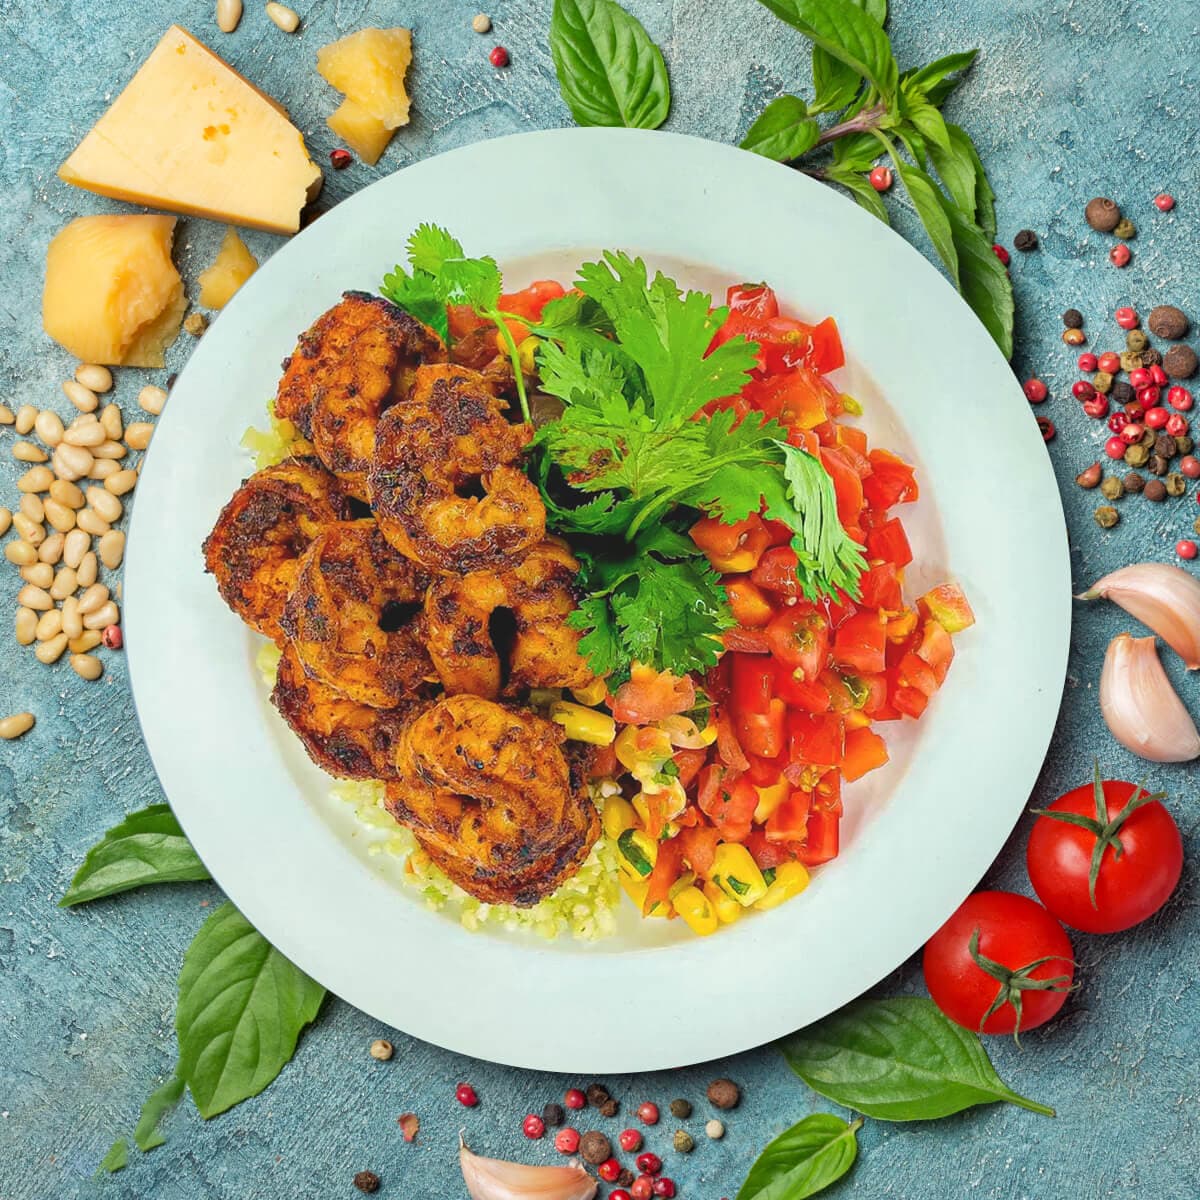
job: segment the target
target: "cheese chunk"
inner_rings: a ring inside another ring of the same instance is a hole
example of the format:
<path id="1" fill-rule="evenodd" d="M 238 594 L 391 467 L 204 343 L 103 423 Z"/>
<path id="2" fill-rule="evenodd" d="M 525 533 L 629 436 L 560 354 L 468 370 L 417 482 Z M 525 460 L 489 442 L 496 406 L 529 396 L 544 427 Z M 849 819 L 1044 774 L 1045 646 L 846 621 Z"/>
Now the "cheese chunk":
<path id="1" fill-rule="evenodd" d="M 231 227 L 226 233 L 218 254 L 212 265 L 199 274 L 198 281 L 200 286 L 199 303 L 204 307 L 212 309 L 222 309 L 240 287 L 258 267 L 258 262 L 235 231 Z"/>
<path id="2" fill-rule="evenodd" d="M 181 27 L 172 26 L 131 81 L 59 170 L 64 181 L 108 197 L 282 233 L 297 232 L 301 208 L 321 190 L 322 173 L 309 157 L 301 135 L 279 104 L 261 92 Z"/>
<path id="3" fill-rule="evenodd" d="M 410 99 L 405 88 L 405 76 L 412 59 L 412 38 L 409 29 L 398 27 L 386 29 L 371 28 L 359 30 L 321 48 L 317 57 L 318 71 L 325 80 L 389 129 L 394 129 L 409 122 Z"/>
<path id="4" fill-rule="evenodd" d="M 366 165 L 375 165 L 392 138 L 394 132 L 352 100 L 347 97 L 327 119 L 330 129 L 354 151 Z"/>

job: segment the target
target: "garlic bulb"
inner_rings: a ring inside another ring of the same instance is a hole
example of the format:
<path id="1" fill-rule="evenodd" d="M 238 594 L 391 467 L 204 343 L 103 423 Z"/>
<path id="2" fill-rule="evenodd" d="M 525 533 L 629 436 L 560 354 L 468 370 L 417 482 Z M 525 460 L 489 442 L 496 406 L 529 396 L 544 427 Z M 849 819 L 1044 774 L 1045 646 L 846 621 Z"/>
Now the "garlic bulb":
<path id="1" fill-rule="evenodd" d="M 1105 576 L 1077 598 L 1082 600 L 1109 599 L 1153 630 L 1182 657 L 1190 670 L 1200 669 L 1200 579 L 1173 565 L 1161 563 L 1142 563 L 1128 566 Z"/>
<path id="2" fill-rule="evenodd" d="M 1136 638 L 1121 633 L 1109 644 L 1100 684 L 1100 707 L 1105 720 L 1117 740 L 1128 749 L 1141 757 L 1157 762 L 1185 762 L 1200 756 L 1200 733 L 1172 687 L 1159 660 L 1154 637 Z"/>
<path id="3" fill-rule="evenodd" d="M 596 1195 L 597 1184 L 575 1159 L 563 1166 L 532 1166 L 478 1156 L 468 1149 L 464 1139 L 460 1138 L 460 1165 L 471 1200 L 591 1200 Z"/>

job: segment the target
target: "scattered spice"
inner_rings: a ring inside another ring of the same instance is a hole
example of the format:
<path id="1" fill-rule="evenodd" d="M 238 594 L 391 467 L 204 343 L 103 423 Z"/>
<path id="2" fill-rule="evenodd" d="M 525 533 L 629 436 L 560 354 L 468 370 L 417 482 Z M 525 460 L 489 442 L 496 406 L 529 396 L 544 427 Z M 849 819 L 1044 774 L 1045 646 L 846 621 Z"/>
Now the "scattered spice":
<path id="1" fill-rule="evenodd" d="M 868 179 L 872 187 L 878 192 L 885 192 L 890 190 L 894 182 L 893 172 L 886 166 L 880 165 L 873 168 L 869 174 Z"/>
<path id="2" fill-rule="evenodd" d="M 686 1119 L 692 1115 L 692 1106 L 690 1102 L 685 1099 L 680 1098 L 671 1101 L 669 1107 L 670 1111 L 675 1118 L 680 1119 Z"/>
<path id="3" fill-rule="evenodd" d="M 1148 347 L 1142 352 L 1141 359 L 1141 365 L 1148 368 L 1157 365 L 1162 365 L 1163 357 L 1160 351 L 1153 347 Z"/>
<path id="4" fill-rule="evenodd" d="M 1188 333 L 1190 326 L 1187 316 L 1178 308 L 1172 305 L 1159 305 L 1152 309 L 1147 320 L 1148 327 L 1155 336 L 1171 341 L 1179 340 Z"/>
<path id="5" fill-rule="evenodd" d="M 637 1169 L 647 1175 L 656 1175 L 660 1173 L 663 1165 L 660 1156 L 648 1151 L 638 1155 L 636 1162 Z"/>
<path id="6" fill-rule="evenodd" d="M 1175 456 L 1178 452 L 1174 436 L 1162 432 L 1156 439 L 1154 445 L 1154 452 L 1168 459 Z"/>
<path id="7" fill-rule="evenodd" d="M 1124 494 L 1124 488 L 1121 481 L 1115 477 L 1111 476 L 1104 479 L 1100 486 L 1100 490 L 1104 497 L 1110 500 L 1116 500 Z"/>
<path id="8" fill-rule="evenodd" d="M 490 17 L 483 13 L 479 13 L 472 19 L 471 26 L 476 33 L 485 34 L 491 30 L 492 24 Z"/>
<path id="9" fill-rule="evenodd" d="M 1017 233 L 1014 239 L 1014 248 L 1021 252 L 1029 252 L 1037 248 L 1038 244 L 1038 238 L 1034 231 L 1027 229 L 1023 229 Z"/>
<path id="10" fill-rule="evenodd" d="M 1128 246 L 1124 244 L 1118 244 L 1111 249 L 1109 253 L 1109 258 L 1111 263 L 1118 268 L 1122 268 L 1128 265 L 1132 258 L 1132 254 Z"/>
<path id="11" fill-rule="evenodd" d="M 1136 472 L 1130 472 L 1125 477 L 1123 481 L 1123 489 L 1128 494 L 1138 494 L 1142 492 L 1145 486 L 1145 478 Z"/>
<path id="12" fill-rule="evenodd" d="M 1129 330 L 1137 328 L 1140 322 L 1139 314 L 1130 306 L 1121 306 L 1116 309 L 1114 313 L 1114 318 L 1119 326 L 1124 329 Z"/>
<path id="13" fill-rule="evenodd" d="M 1044 442 L 1050 442 L 1056 435 L 1056 428 L 1053 422 L 1044 417 L 1037 417 L 1037 424 L 1042 436 Z"/>
<path id="14" fill-rule="evenodd" d="M 1184 379 L 1191 378 L 1196 372 L 1199 364 L 1196 353 L 1190 346 L 1182 345 L 1177 345 L 1169 348 L 1163 358 L 1162 365 L 1167 375 L 1173 379 Z"/>
<path id="15" fill-rule="evenodd" d="M 1091 228 L 1100 232 L 1112 232 L 1121 220 L 1120 210 L 1116 203 L 1109 198 L 1097 197 L 1089 201 L 1085 209 L 1085 220 Z"/>
<path id="16" fill-rule="evenodd" d="M 606 1088 L 598 1083 L 593 1083 L 586 1088 L 586 1096 L 588 1103 L 598 1108 L 611 1097 Z"/>
<path id="17" fill-rule="evenodd" d="M 637 1116 L 645 1125 L 656 1125 L 659 1119 L 659 1109 L 654 1103 L 647 1101 L 639 1105 L 636 1111 Z"/>
<path id="18" fill-rule="evenodd" d="M 578 1110 L 584 1108 L 587 1103 L 586 1095 L 579 1089 L 575 1088 L 571 1088 L 566 1091 L 564 1095 L 564 1103 L 567 1109 Z"/>
<path id="19" fill-rule="evenodd" d="M 343 148 L 335 148 L 329 155 L 332 168 L 340 171 L 350 166 L 353 160 L 350 152 Z"/>
<path id="20" fill-rule="evenodd" d="M 642 1149 L 643 1144 L 643 1138 L 641 1134 L 638 1130 L 631 1128 L 627 1128 L 620 1133 L 618 1140 L 621 1148 L 627 1152 L 634 1153 Z"/>
<path id="21" fill-rule="evenodd" d="M 1099 363 L 1096 355 L 1090 352 L 1085 352 L 1078 357 L 1077 364 L 1080 371 L 1087 373 L 1095 372 L 1098 368 Z"/>
<path id="22" fill-rule="evenodd" d="M 1169 193 L 1160 193 L 1154 197 L 1153 202 L 1156 208 L 1163 212 L 1169 212 L 1175 207 L 1175 199 Z"/>
<path id="23" fill-rule="evenodd" d="M 206 331 L 208 326 L 208 319 L 202 312 L 192 312 L 185 319 L 183 323 L 183 327 L 186 332 L 191 335 L 198 338 L 202 336 Z"/>
<path id="24" fill-rule="evenodd" d="M 580 1136 L 577 1130 L 566 1128 L 560 1130 L 555 1136 L 554 1143 L 557 1151 L 564 1154 L 574 1154 L 580 1147 Z"/>
<path id="25" fill-rule="evenodd" d="M 1158 454 L 1151 454 L 1146 466 L 1149 471 L 1156 476 L 1165 476 L 1169 470 L 1169 460 L 1163 456 Z"/>
<path id="26" fill-rule="evenodd" d="M 1146 483 L 1143 494 L 1148 500 L 1157 503 L 1164 501 L 1167 495 L 1167 490 L 1165 484 L 1159 479 L 1151 479 Z"/>
<path id="27" fill-rule="evenodd" d="M 1063 312 L 1061 319 L 1065 327 L 1071 329 L 1079 329 L 1083 327 L 1084 323 L 1084 319 L 1082 314 L 1078 309 L 1070 308 Z"/>
<path id="28" fill-rule="evenodd" d="M 634 1182 L 636 1177 L 633 1171 L 627 1168 L 623 1168 L 617 1180 L 619 1187 L 628 1189 Z"/>
<path id="29" fill-rule="evenodd" d="M 718 1078 L 709 1084 L 707 1091 L 707 1098 L 716 1107 L 724 1110 L 736 1108 L 741 1098 L 740 1090 L 734 1082 L 726 1078 Z"/>
<path id="30" fill-rule="evenodd" d="M 489 55 L 489 60 L 492 65 L 497 68 L 504 68 L 508 66 L 510 61 L 509 53 L 504 46 L 496 46 L 491 51 Z"/>
<path id="31" fill-rule="evenodd" d="M 1098 507 L 1095 511 L 1094 518 L 1097 524 L 1102 528 L 1109 529 L 1115 526 L 1120 521 L 1120 515 L 1115 507 L 1106 505 Z"/>
<path id="32" fill-rule="evenodd" d="M 384 1039 L 375 1039 L 370 1045 L 369 1050 L 370 1056 L 375 1059 L 381 1061 L 386 1061 L 390 1060 L 394 1053 L 394 1048 L 391 1042 Z"/>
<path id="33" fill-rule="evenodd" d="M 1200 460 L 1190 454 L 1182 458 L 1179 464 L 1179 468 L 1182 474 L 1187 478 L 1193 479 L 1200 478 Z"/>
<path id="34" fill-rule="evenodd" d="M 1189 539 L 1181 539 L 1176 544 L 1176 552 L 1178 556 L 1186 560 L 1193 560 L 1197 557 L 1198 549 L 1196 543 Z"/>
<path id="35" fill-rule="evenodd" d="M 622 1168 L 618 1160 L 611 1157 L 597 1165 L 597 1173 L 603 1181 L 610 1183 L 615 1183 L 619 1176 Z"/>
<path id="36" fill-rule="evenodd" d="M 1092 380 L 1092 384 L 1096 392 L 1103 394 L 1108 394 L 1112 389 L 1114 382 L 1112 374 L 1105 371 L 1097 371 Z"/>
<path id="37" fill-rule="evenodd" d="M 1042 403 L 1048 398 L 1048 386 L 1040 379 L 1032 376 L 1023 383 L 1023 390 L 1030 403 Z"/>
<path id="38" fill-rule="evenodd" d="M 543 1112 L 543 1119 L 548 1127 L 558 1127 L 563 1125 L 565 1120 L 565 1111 L 562 1105 L 552 1102 L 545 1105 Z"/>
<path id="39" fill-rule="evenodd" d="M 1085 343 L 1086 337 L 1081 328 L 1070 327 L 1065 329 L 1062 335 L 1063 342 L 1072 346 L 1079 346 Z"/>
<path id="40" fill-rule="evenodd" d="M 1094 489 L 1100 484 L 1103 474 L 1101 464 L 1096 462 L 1075 477 L 1078 486 L 1086 490 Z M 679 1116 L 690 1115 L 690 1104 L 687 1113 L 675 1113 L 675 1106 L 676 1102 L 672 1102 L 672 1114 Z"/>
<path id="41" fill-rule="evenodd" d="M 522 1127 L 523 1135 L 531 1140 L 538 1140 L 544 1136 L 546 1127 L 542 1118 L 536 1114 L 530 1113 L 523 1120 Z"/>
<path id="42" fill-rule="evenodd" d="M 1150 457 L 1150 452 L 1148 448 L 1139 444 L 1139 445 L 1129 447 L 1124 450 L 1123 455 L 1124 460 L 1130 467 L 1142 467 L 1146 465 Z"/>
<path id="43" fill-rule="evenodd" d="M 608 1118 L 613 1118 L 619 1113 L 619 1103 L 615 1099 L 610 1097 L 599 1106 L 599 1110 L 602 1116 Z"/>
<path id="44" fill-rule="evenodd" d="M 370 1171 L 360 1171 L 353 1176 L 353 1187 L 364 1193 L 372 1194 L 379 1191 L 381 1184 L 379 1176 Z"/>
<path id="45" fill-rule="evenodd" d="M 1119 238 L 1127 240 L 1136 236 L 1136 227 L 1130 219 L 1123 217 L 1112 230 L 1113 235 Z"/>
<path id="46" fill-rule="evenodd" d="M 1118 404 L 1123 405 L 1133 402 L 1135 398 L 1134 388 L 1125 381 L 1114 380 L 1110 394 L 1113 401 Z M 1114 355 L 1117 361 L 1112 370 L 1113 374 L 1120 366 L 1120 360 Z"/>
<path id="47" fill-rule="evenodd" d="M 1166 488 L 1167 494 L 1173 497 L 1178 497 L 1184 495 L 1187 490 L 1187 484 L 1183 475 L 1176 472 L 1171 472 L 1166 477 L 1164 482 Z"/>
<path id="48" fill-rule="evenodd" d="M 1193 524 L 1193 528 L 1196 533 L 1200 535 L 1200 517 L 1197 517 Z"/>
<path id="49" fill-rule="evenodd" d="M 479 1103 L 478 1096 L 474 1088 L 470 1085 L 466 1083 L 461 1083 L 457 1086 L 455 1095 L 459 1103 L 466 1107 L 476 1107 Z"/>
<path id="50" fill-rule="evenodd" d="M 1139 353 L 1146 349 L 1148 345 L 1148 340 L 1144 332 L 1136 328 L 1131 328 L 1126 336 L 1126 345 L 1128 350 L 1134 352 Z"/>
<path id="51" fill-rule="evenodd" d="M 694 1138 L 684 1129 L 677 1129 L 673 1136 L 673 1147 L 677 1152 L 686 1154 L 691 1152 L 695 1146 Z"/>
<path id="52" fill-rule="evenodd" d="M 612 1157 L 612 1144 L 604 1134 L 597 1131 L 589 1131 L 582 1136 L 579 1145 L 579 1151 L 584 1160 L 590 1164 L 597 1165 Z"/>
<path id="53" fill-rule="evenodd" d="M 705 1126 L 705 1133 L 710 1139 L 717 1140 L 721 1139 L 725 1133 L 725 1125 L 719 1120 L 714 1118 L 709 1120 Z"/>
<path id="54" fill-rule="evenodd" d="M 405 1142 L 410 1143 L 414 1141 L 419 1131 L 420 1122 L 415 1113 L 403 1113 L 396 1121 L 400 1127 Z"/>
<path id="55" fill-rule="evenodd" d="M 1132 350 L 1126 350 L 1120 354 L 1120 363 L 1121 369 L 1127 372 L 1131 372 L 1138 369 L 1142 366 L 1140 353 Z"/>
<path id="56" fill-rule="evenodd" d="M 1183 436 L 1177 436 L 1175 440 L 1177 453 L 1184 455 L 1191 455 L 1195 447 L 1195 441 L 1189 436 L 1185 435 Z"/>

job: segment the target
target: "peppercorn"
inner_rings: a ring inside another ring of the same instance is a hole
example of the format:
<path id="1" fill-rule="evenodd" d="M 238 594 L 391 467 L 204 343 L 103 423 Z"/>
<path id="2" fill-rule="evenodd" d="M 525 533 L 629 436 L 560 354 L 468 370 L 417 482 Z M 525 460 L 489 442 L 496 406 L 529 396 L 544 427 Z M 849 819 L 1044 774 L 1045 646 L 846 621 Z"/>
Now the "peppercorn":
<path id="1" fill-rule="evenodd" d="M 634 1183 L 636 1177 L 633 1171 L 627 1168 L 623 1168 L 616 1181 L 619 1187 L 627 1189 Z"/>
<path id="2" fill-rule="evenodd" d="M 1144 477 L 1134 471 L 1125 476 L 1123 483 L 1123 490 L 1128 494 L 1137 494 L 1143 491 L 1145 485 L 1145 481 Z"/>
<path id="3" fill-rule="evenodd" d="M 579 1150 L 584 1160 L 593 1165 L 598 1165 L 612 1157 L 612 1147 L 608 1138 L 602 1133 L 595 1131 L 591 1131 L 584 1134 L 581 1139 Z"/>
<path id="4" fill-rule="evenodd" d="M 1088 490 L 1096 488 L 1100 483 L 1102 476 L 1102 468 L 1099 462 L 1096 462 L 1078 475 L 1075 481 L 1079 487 Z M 674 1104 L 671 1109 L 674 1113 Z M 674 1115 L 687 1115 L 677 1113 Z M 688 1109 L 690 1114 L 690 1105 Z"/>
<path id="5" fill-rule="evenodd" d="M 619 1110 L 619 1103 L 614 1099 L 610 1097 L 599 1105 L 599 1111 L 603 1117 L 610 1118 L 615 1117 Z"/>
<path id="6" fill-rule="evenodd" d="M 1152 450 L 1157 439 L 1158 433 L 1153 429 L 1148 427 L 1143 430 L 1140 442 L 1140 444 L 1148 449 Z"/>
<path id="7" fill-rule="evenodd" d="M 1153 347 L 1148 347 L 1141 353 L 1141 364 L 1143 368 L 1150 368 L 1156 365 L 1161 365 L 1163 356 L 1160 351 Z"/>
<path id="8" fill-rule="evenodd" d="M 1062 339 L 1065 344 L 1073 346 L 1078 346 L 1084 344 L 1086 337 L 1081 328 L 1066 328 L 1062 335 Z"/>
<path id="9" fill-rule="evenodd" d="M 370 1171 L 360 1171 L 353 1176 L 353 1186 L 360 1191 L 369 1194 L 379 1191 L 381 1184 L 380 1177 Z"/>
<path id="10" fill-rule="evenodd" d="M 707 1098 L 714 1106 L 720 1109 L 733 1109 L 740 1103 L 741 1094 L 737 1085 L 727 1078 L 720 1078 L 709 1084 L 707 1091 Z"/>
<path id="11" fill-rule="evenodd" d="M 1166 477 L 1164 482 L 1168 495 L 1175 497 L 1185 495 L 1187 488 L 1186 480 L 1182 474 L 1175 472 L 1171 472 Z"/>
<path id="12" fill-rule="evenodd" d="M 1142 467 L 1146 465 L 1150 456 L 1150 450 L 1146 447 L 1139 444 L 1125 448 L 1123 457 L 1126 464 L 1132 467 Z"/>
<path id="13" fill-rule="evenodd" d="M 597 1083 L 593 1083 L 586 1088 L 586 1097 L 589 1103 L 598 1108 L 602 1104 L 610 1098 L 610 1094 L 604 1086 Z"/>
<path id="14" fill-rule="evenodd" d="M 706 1122 L 705 1131 L 706 1135 L 711 1139 L 718 1140 L 722 1138 L 726 1132 L 724 1124 L 718 1119 L 713 1118 Z"/>
<path id="15" fill-rule="evenodd" d="M 1143 331 L 1135 328 L 1128 331 L 1126 335 L 1126 343 L 1128 350 L 1139 353 L 1148 347 L 1148 339 Z"/>
<path id="16" fill-rule="evenodd" d="M 1167 459 L 1173 458 L 1178 452 L 1174 436 L 1164 433 L 1160 433 L 1156 436 L 1153 449 L 1155 453 Z"/>
<path id="17" fill-rule="evenodd" d="M 543 1111 L 543 1119 L 546 1125 L 550 1127 L 557 1127 L 563 1125 L 565 1120 L 565 1111 L 562 1105 L 553 1102 L 545 1105 Z"/>
<path id="18" fill-rule="evenodd" d="M 1014 248 L 1021 252 L 1028 252 L 1037 248 L 1038 244 L 1038 238 L 1034 231 L 1027 229 L 1023 229 L 1016 234 L 1013 242 Z"/>
<path id="19" fill-rule="evenodd" d="M 1182 345 L 1170 347 L 1163 358 L 1162 365 L 1168 376 L 1174 379 L 1184 379 L 1191 378 L 1195 374 L 1200 363 L 1195 352 L 1190 346 Z"/>
<path id="20" fill-rule="evenodd" d="M 1146 467 L 1151 473 L 1157 476 L 1165 476 L 1169 470 L 1169 460 L 1158 454 L 1152 454 L 1147 462 Z"/>
<path id="21" fill-rule="evenodd" d="M 1100 486 L 1100 490 L 1106 499 L 1112 500 L 1116 500 L 1123 495 L 1124 491 L 1121 481 L 1115 477 L 1109 476 L 1104 479 Z"/>
<path id="22" fill-rule="evenodd" d="M 1094 519 L 1097 524 L 1106 529 L 1114 527 L 1120 521 L 1120 513 L 1113 507 L 1105 505 L 1096 509 L 1094 513 Z"/>
<path id="23" fill-rule="evenodd" d="M 1122 243 L 1112 246 L 1108 256 L 1112 264 L 1119 269 L 1127 266 L 1132 259 L 1132 255 L 1128 246 Z"/>
<path id="24" fill-rule="evenodd" d="M 1077 329 L 1082 327 L 1084 323 L 1084 319 L 1082 314 L 1078 309 L 1070 308 L 1063 312 L 1061 319 L 1065 327 Z"/>
<path id="25" fill-rule="evenodd" d="M 1142 494 L 1149 500 L 1156 503 L 1164 501 L 1167 495 L 1167 489 L 1164 483 L 1158 479 L 1152 479 L 1147 482 Z"/>
<path id="26" fill-rule="evenodd" d="M 384 1039 L 376 1039 L 370 1044 L 369 1051 L 371 1057 L 380 1061 L 386 1061 L 392 1058 L 394 1051 L 393 1044 Z"/>
<path id="27" fill-rule="evenodd" d="M 692 1110 L 692 1106 L 690 1102 L 685 1099 L 675 1099 L 670 1102 L 669 1108 L 672 1115 L 678 1119 L 686 1119 L 691 1116 Z"/>
<path id="28" fill-rule="evenodd" d="M 678 1152 L 686 1154 L 691 1152 L 695 1148 L 695 1143 L 693 1138 L 686 1130 L 680 1129 L 673 1134 L 673 1147 Z"/>
<path id="29" fill-rule="evenodd" d="M 1140 353 L 1131 350 L 1127 350 L 1120 353 L 1120 361 L 1121 369 L 1128 372 L 1138 369 L 1142 366 L 1141 357 Z"/>
<path id="30" fill-rule="evenodd" d="M 1107 394 L 1111 391 L 1114 382 L 1113 377 L 1109 372 L 1099 371 L 1093 377 L 1092 384 L 1096 392 L 1102 394 Z"/>
<path id="31" fill-rule="evenodd" d="M 1136 227 L 1132 221 L 1123 217 L 1111 231 L 1113 235 L 1121 239 L 1128 240 L 1136 236 Z"/>
<path id="32" fill-rule="evenodd" d="M 1194 441 L 1190 436 L 1184 435 L 1175 437 L 1177 453 L 1181 455 L 1191 455 L 1195 447 Z"/>
<path id="33" fill-rule="evenodd" d="M 1194 531 L 1198 534 L 1200 534 L 1200 517 L 1197 517 L 1194 522 L 1193 527 Z"/>
<path id="34" fill-rule="evenodd" d="M 203 313 L 197 312 L 192 312 L 187 316 L 183 322 L 183 327 L 186 332 L 197 338 L 201 337 L 206 331 L 208 326 L 208 319 Z"/>
<path id="35" fill-rule="evenodd" d="M 1113 200 L 1103 197 L 1097 197 L 1089 201 L 1085 209 L 1085 220 L 1090 227 L 1100 232 L 1110 232 L 1114 230 L 1122 218 L 1119 208 Z"/>
<path id="36" fill-rule="evenodd" d="M 1189 319 L 1179 308 L 1172 305 L 1160 305 L 1153 308 L 1149 314 L 1147 324 L 1151 332 L 1158 337 L 1171 341 L 1179 340 L 1186 335 L 1189 329 Z"/>

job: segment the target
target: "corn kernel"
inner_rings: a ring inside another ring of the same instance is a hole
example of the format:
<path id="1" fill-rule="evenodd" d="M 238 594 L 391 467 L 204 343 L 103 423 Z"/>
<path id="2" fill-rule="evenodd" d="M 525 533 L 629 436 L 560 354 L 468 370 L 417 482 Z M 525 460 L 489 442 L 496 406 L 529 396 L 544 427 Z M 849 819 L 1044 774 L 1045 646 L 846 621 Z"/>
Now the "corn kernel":
<path id="1" fill-rule="evenodd" d="M 608 693 L 607 685 L 604 679 L 597 677 L 584 687 L 570 689 L 575 700 L 586 706 L 594 706 L 601 703 L 606 697 Z"/>
<path id="2" fill-rule="evenodd" d="M 629 802 L 619 795 L 613 795 L 606 798 L 603 809 L 602 822 L 604 835 L 615 842 L 626 829 L 633 828 L 636 823 L 636 814 Z"/>
<path id="3" fill-rule="evenodd" d="M 535 354 L 540 340 L 534 336 L 530 336 L 523 339 L 518 346 L 518 358 L 523 374 L 533 374 L 535 369 Z"/>
<path id="4" fill-rule="evenodd" d="M 723 843 L 717 848 L 711 872 L 712 879 L 726 894 L 744 907 L 752 905 L 766 893 L 767 885 L 753 858 L 744 846 L 734 843 Z"/>
<path id="5" fill-rule="evenodd" d="M 774 908 L 804 891 L 808 885 L 810 877 L 808 871 L 801 863 L 789 862 L 780 865 L 776 870 L 775 879 L 768 885 L 766 893 L 754 904 L 755 909 L 766 910 Z"/>
<path id="6" fill-rule="evenodd" d="M 756 791 L 759 797 L 759 802 L 755 810 L 753 817 L 754 822 L 760 824 L 765 822 L 787 798 L 791 789 L 791 783 L 786 779 L 781 777 L 778 782 L 767 787 L 756 787 Z"/>
<path id="7" fill-rule="evenodd" d="M 561 725 L 568 739 L 596 745 L 610 745 L 616 737 L 616 722 L 610 714 L 567 701 L 557 700 L 550 704 L 549 714 L 552 721 Z"/>
<path id="8" fill-rule="evenodd" d="M 656 773 L 662 763 L 672 756 L 672 747 L 666 734 L 652 726 L 625 726 L 616 738 L 614 748 L 618 761 L 628 769 L 653 765 Z"/>
<path id="9" fill-rule="evenodd" d="M 679 915 L 698 936 L 707 936 L 715 932 L 719 924 L 718 917 L 712 905 L 700 889 L 689 885 L 673 897 L 674 908 Z"/>
<path id="10" fill-rule="evenodd" d="M 631 877 L 621 872 L 618 877 L 624 891 L 645 918 L 665 918 L 669 916 L 671 911 L 670 905 L 662 902 L 656 902 L 649 912 L 645 911 L 645 901 L 648 890 L 648 883 L 643 879 Z"/>
<path id="11" fill-rule="evenodd" d="M 635 829 L 626 829 L 618 837 L 617 841 L 620 869 L 626 873 L 643 879 L 651 874 L 657 859 L 657 843 L 643 831 Z"/>
<path id="12" fill-rule="evenodd" d="M 713 882 L 708 881 L 703 884 L 703 893 L 710 903 L 719 920 L 723 924 L 731 924 L 737 921 L 742 915 L 742 907 L 736 900 L 732 899 Z"/>

